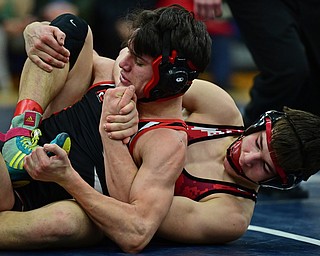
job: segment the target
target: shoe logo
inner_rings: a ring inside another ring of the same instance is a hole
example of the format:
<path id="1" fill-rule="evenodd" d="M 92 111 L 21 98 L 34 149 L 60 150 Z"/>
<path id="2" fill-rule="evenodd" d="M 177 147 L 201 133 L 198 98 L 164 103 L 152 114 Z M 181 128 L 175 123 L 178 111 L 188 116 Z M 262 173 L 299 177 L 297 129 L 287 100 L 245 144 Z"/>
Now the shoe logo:
<path id="1" fill-rule="evenodd" d="M 70 23 L 74 26 L 77 27 L 73 20 L 74 19 L 70 19 Z"/>
<path id="2" fill-rule="evenodd" d="M 25 115 L 24 121 L 24 125 L 33 126 L 35 125 L 36 115 L 36 113 L 34 112 L 26 112 Z"/>

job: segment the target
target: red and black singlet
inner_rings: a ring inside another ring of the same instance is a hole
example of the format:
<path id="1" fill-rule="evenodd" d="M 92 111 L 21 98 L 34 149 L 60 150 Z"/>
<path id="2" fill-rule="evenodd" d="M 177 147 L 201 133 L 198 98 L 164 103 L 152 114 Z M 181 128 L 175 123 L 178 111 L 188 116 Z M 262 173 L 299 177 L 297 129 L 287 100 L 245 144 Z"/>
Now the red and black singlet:
<path id="1" fill-rule="evenodd" d="M 257 197 L 257 193 L 256 191 L 239 185 L 234 183 L 227 182 L 196 177 L 188 173 L 186 169 L 183 169 L 183 171 L 177 180 L 175 186 L 175 196 L 182 196 L 187 197 L 193 200 L 198 201 L 207 196 L 211 194 L 218 193 L 223 193 L 230 194 L 236 196 L 250 199 L 256 201 Z M 244 127 L 240 126 L 229 126 L 213 125 L 203 124 L 191 122 L 186 122 L 187 126 L 188 138 L 188 145 L 198 142 L 208 140 L 216 139 L 229 136 L 239 136 L 244 132 Z"/>
<path id="2" fill-rule="evenodd" d="M 152 130 L 160 128 L 167 128 L 171 129 L 184 131 L 187 132 L 187 128 L 186 124 L 183 120 L 177 119 L 140 119 L 139 121 L 138 128 L 138 132 L 132 136 L 128 145 L 130 153 L 132 154 L 134 145 L 140 136 L 149 131 Z"/>

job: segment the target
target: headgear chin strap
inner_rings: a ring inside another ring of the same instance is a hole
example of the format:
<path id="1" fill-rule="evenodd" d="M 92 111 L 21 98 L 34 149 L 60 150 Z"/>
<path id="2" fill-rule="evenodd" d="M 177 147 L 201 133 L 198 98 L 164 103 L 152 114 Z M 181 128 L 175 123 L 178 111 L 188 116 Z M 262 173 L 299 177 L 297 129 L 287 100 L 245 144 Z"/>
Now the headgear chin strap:
<path id="1" fill-rule="evenodd" d="M 171 37 L 171 31 L 165 31 L 163 38 L 163 46 L 162 55 L 155 59 L 152 65 L 153 71 L 153 76 L 147 84 L 144 89 L 144 98 L 140 99 L 143 102 L 148 102 L 152 101 L 168 99 L 176 97 L 181 95 L 185 93 L 191 85 L 192 81 L 198 77 L 199 73 L 193 66 L 191 62 L 187 61 L 183 56 L 178 56 L 176 49 L 171 51 L 170 43 Z"/>

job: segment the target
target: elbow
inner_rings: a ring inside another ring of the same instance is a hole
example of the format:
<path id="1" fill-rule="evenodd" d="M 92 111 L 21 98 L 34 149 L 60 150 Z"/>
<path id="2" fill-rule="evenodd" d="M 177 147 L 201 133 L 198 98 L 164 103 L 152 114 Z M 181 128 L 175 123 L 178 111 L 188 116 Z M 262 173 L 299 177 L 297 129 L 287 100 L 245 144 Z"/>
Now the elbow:
<path id="1" fill-rule="evenodd" d="M 142 251 L 148 244 L 152 238 L 154 233 L 150 231 L 151 230 L 146 227 L 146 225 L 140 225 L 138 229 L 137 227 L 133 232 L 129 232 L 130 234 L 126 233 L 122 235 L 122 239 L 119 240 L 121 241 L 116 241 L 121 250 L 127 253 L 136 254 Z"/>
<path id="2" fill-rule="evenodd" d="M 206 235 L 206 237 L 210 240 L 206 241 L 211 244 L 224 244 L 232 242 L 236 240 L 237 240 L 244 235 L 247 230 L 249 223 L 249 222 L 244 216 L 238 215 L 239 216 L 234 216 L 225 221 L 224 227 L 222 228 L 217 232 L 217 230 L 215 229 L 211 229 Z"/>
<path id="3" fill-rule="evenodd" d="M 120 249 L 126 253 L 135 254 L 140 253 L 145 247 L 148 243 L 145 238 L 144 236 L 135 236 L 137 237 L 133 237 L 133 239 L 129 241 L 127 241 L 123 243 L 119 244 Z"/>
<path id="4" fill-rule="evenodd" d="M 248 228 L 249 224 L 249 222 L 243 218 L 241 218 L 243 219 L 239 221 L 235 226 L 235 231 L 236 229 L 235 235 L 233 240 L 236 240 L 243 236 L 246 232 Z"/>
<path id="5" fill-rule="evenodd" d="M 239 214 L 236 218 L 234 218 L 230 227 L 230 236 L 226 237 L 227 238 L 226 241 L 223 241 L 226 243 L 234 241 L 238 239 L 243 236 L 246 232 L 250 223 L 250 221 L 246 218 L 243 216 Z"/>

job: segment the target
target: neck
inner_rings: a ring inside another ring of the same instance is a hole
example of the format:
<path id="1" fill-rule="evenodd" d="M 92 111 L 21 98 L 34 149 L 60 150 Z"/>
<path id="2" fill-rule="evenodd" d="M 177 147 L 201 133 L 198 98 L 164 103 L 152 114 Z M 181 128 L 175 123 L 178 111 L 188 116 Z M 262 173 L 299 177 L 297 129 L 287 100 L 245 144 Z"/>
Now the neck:
<path id="1" fill-rule="evenodd" d="M 145 118 L 151 118 L 172 119 L 182 119 L 182 97 L 178 97 L 173 99 L 163 101 L 155 102 L 146 102 L 148 103 L 140 102 L 138 100 L 137 107 L 139 113 L 139 117 L 140 119 Z"/>

